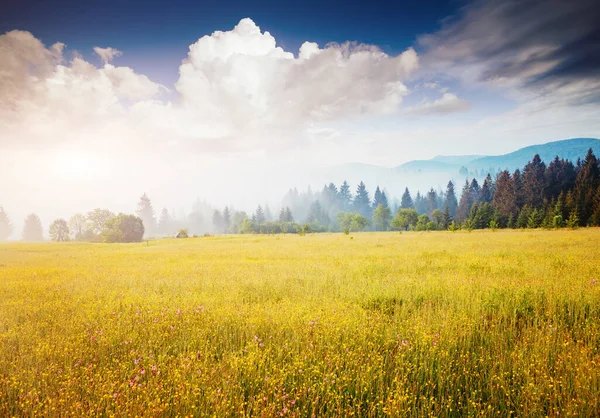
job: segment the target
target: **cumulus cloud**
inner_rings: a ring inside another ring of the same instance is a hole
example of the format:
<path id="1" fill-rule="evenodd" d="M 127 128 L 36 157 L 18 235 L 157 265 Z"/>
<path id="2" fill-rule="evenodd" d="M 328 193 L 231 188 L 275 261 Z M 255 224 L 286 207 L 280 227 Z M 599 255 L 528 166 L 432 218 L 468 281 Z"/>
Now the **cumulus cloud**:
<path id="1" fill-rule="evenodd" d="M 577 103 L 600 100 L 600 3 L 596 0 L 563 1 L 559 0 L 476 0 L 463 7 L 458 15 L 445 21 L 440 31 L 420 37 L 419 44 L 425 51 L 423 58 L 424 66 L 434 70 L 452 74 L 469 82 L 478 81 L 488 82 L 506 87 L 522 88 L 537 95 L 551 95 L 554 101 L 562 99 Z"/>
<path id="2" fill-rule="evenodd" d="M 408 108 L 406 113 L 423 115 L 428 114 L 446 114 L 465 111 L 470 109 L 471 106 L 469 102 L 456 96 L 454 93 L 444 93 L 440 98 L 433 101 L 424 101 L 409 109 Z"/>
<path id="3" fill-rule="evenodd" d="M 41 142 L 72 136 L 79 138 L 96 137 L 110 126 L 114 137 L 143 141 L 164 141 L 169 146 L 201 151 L 235 152 L 258 147 L 273 149 L 289 147 L 302 141 L 300 137 L 308 124 L 397 112 L 408 89 L 403 82 L 418 68 L 418 58 L 413 48 L 393 57 L 374 46 L 350 43 L 320 46 L 310 42 L 304 43 L 296 55 L 279 47 L 271 33 L 262 30 L 250 19 L 243 19 L 232 30 L 204 36 L 192 45 L 180 68 L 173 102 L 165 102 L 159 94 L 167 89 L 128 67 L 115 66 L 110 62 L 122 52 L 112 48 L 93 47 L 104 64 L 98 67 L 78 57 L 65 64 L 62 43 L 47 48 L 29 32 L 15 31 L 0 36 L 0 49 L 3 59 L 0 65 L 0 126 L 5 127 L 3 136 L 19 137 L 21 142 L 37 139 Z"/>
<path id="4" fill-rule="evenodd" d="M 100 57 L 102 61 L 106 64 L 110 63 L 115 58 L 122 55 L 122 51 L 109 47 L 105 48 L 97 47 L 97 46 L 93 48 L 94 52 Z"/>

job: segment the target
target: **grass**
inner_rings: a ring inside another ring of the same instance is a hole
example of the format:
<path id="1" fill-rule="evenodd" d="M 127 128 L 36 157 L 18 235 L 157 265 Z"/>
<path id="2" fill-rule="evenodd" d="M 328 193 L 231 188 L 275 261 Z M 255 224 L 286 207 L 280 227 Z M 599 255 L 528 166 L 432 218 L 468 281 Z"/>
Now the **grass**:
<path id="1" fill-rule="evenodd" d="M 477 416 L 596 416 L 600 415 L 600 230 L 594 228 L 574 231 L 480 231 L 468 232 L 330 234 L 299 236 L 233 236 L 157 241 L 140 244 L 0 244 L 0 416 Z"/>

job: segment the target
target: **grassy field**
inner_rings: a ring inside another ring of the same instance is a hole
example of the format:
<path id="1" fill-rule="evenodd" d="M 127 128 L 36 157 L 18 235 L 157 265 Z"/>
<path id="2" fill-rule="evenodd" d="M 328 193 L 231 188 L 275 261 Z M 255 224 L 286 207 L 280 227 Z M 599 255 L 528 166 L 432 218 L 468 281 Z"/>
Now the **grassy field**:
<path id="1" fill-rule="evenodd" d="M 469 232 L 327 234 L 300 236 L 233 236 L 154 241 L 148 244 L 0 244 L 0 416 L 383 416 L 598 416 L 600 412 L 600 229 L 583 229 L 575 231 L 479 231 Z"/>

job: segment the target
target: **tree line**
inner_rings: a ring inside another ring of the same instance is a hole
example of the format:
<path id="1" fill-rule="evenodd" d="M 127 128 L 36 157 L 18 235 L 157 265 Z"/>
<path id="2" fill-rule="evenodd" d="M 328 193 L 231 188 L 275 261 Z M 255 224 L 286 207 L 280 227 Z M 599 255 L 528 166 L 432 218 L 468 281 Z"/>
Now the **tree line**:
<path id="1" fill-rule="evenodd" d="M 500 171 L 494 179 L 489 173 L 481 184 L 475 179 L 465 180 L 458 200 L 453 181 L 449 181 L 445 191 L 437 191 L 432 187 L 424 195 L 418 191 L 413 199 L 408 187 L 392 208 L 385 190 L 376 187 L 372 200 L 364 182 L 360 182 L 353 194 L 346 180 L 338 187 L 333 183 L 324 186 L 322 190 L 314 193 L 309 188 L 304 194 L 293 188 L 285 195 L 280 211 L 273 216 L 268 205 L 260 205 L 250 214 L 226 206 L 221 210 L 214 210 L 199 201 L 189 216 L 177 218 L 164 207 L 157 220 L 151 199 L 145 194 L 140 198 L 135 215 L 121 214 L 116 215 L 107 209 L 95 209 L 85 214 L 75 214 L 69 220 L 57 219 L 49 226 L 49 237 L 55 241 L 128 242 L 141 241 L 144 235 L 187 237 L 189 225 L 199 232 L 198 224 L 206 227 L 206 213 L 212 210 L 212 233 L 274 233 L 340 232 L 403 230 L 443 230 L 497 228 L 547 228 L 600 226 L 600 165 L 591 148 L 583 159 L 575 163 L 557 157 L 546 165 L 537 154 L 522 170 Z M 21 238 L 27 241 L 43 240 L 43 228 L 39 217 L 33 213 L 26 217 Z M 14 229 L 7 213 L 0 206 L 0 241 L 8 238 Z"/>

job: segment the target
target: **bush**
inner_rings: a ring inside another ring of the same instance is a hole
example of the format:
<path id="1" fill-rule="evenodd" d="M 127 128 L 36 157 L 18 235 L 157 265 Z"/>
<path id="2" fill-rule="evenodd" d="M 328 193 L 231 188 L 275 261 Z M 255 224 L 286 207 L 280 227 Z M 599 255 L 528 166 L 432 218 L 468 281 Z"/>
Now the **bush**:
<path id="1" fill-rule="evenodd" d="M 179 230 L 176 236 L 176 238 L 187 238 L 189 237 L 188 230 L 187 228 L 183 228 Z"/>
<path id="2" fill-rule="evenodd" d="M 102 235 L 104 242 L 109 242 L 113 243 L 118 242 L 141 242 L 144 234 L 144 227 L 143 222 L 138 216 L 120 213 L 120 214 L 111 218 L 104 224 L 104 228 L 101 235 Z"/>

